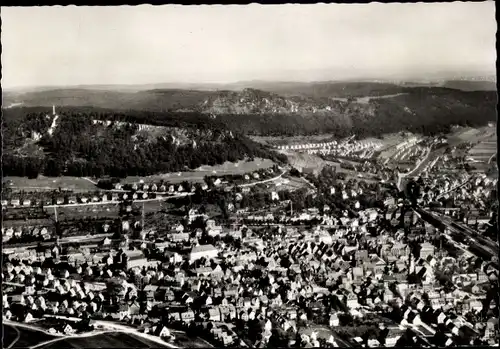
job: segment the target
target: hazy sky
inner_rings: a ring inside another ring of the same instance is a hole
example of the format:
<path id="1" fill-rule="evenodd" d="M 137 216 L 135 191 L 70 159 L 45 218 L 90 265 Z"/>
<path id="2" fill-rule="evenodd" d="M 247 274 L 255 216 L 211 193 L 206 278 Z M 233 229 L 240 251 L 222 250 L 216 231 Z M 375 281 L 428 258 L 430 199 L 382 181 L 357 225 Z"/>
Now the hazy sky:
<path id="1" fill-rule="evenodd" d="M 134 84 L 168 82 L 230 82 L 246 80 L 328 80 L 355 77 L 377 77 L 410 72 L 424 75 L 433 71 L 475 69 L 485 70 L 494 73 L 496 56 L 495 41 L 496 26 L 494 1 L 480 3 L 464 2 L 428 4 L 349 4 L 214 6 L 152 6 L 148 5 L 128 7 L 60 7 L 2 8 L 2 83 L 3 87 L 92 84 Z"/>

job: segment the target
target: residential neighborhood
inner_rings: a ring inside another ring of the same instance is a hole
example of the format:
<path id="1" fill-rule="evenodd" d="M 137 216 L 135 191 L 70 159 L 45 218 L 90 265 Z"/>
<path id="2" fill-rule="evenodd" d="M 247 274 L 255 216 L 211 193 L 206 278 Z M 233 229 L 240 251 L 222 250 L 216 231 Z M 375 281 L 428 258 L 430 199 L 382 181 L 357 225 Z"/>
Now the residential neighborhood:
<path id="1" fill-rule="evenodd" d="M 423 348 L 498 347 L 500 339 L 498 153 L 498 109 L 495 1 L 340 4 L 335 3 L 222 6 L 160 4 L 135 6 L 23 6 L 1 5 L 2 36 L 2 150 L 1 231 L 2 343 L 6 349 L 185 348 Z"/>
<path id="2" fill-rule="evenodd" d="M 496 181 L 483 173 L 469 173 L 464 170 L 449 171 L 451 158 L 435 162 L 417 181 L 422 189 L 415 199 L 423 211 L 405 202 L 395 190 L 352 180 L 337 182 L 328 188 L 333 172 L 327 169 L 315 176 L 305 175 L 319 195 L 300 204 L 300 199 L 278 190 L 263 201 L 251 201 L 243 208 L 241 200 L 248 195 L 256 195 L 254 187 L 250 193 L 240 193 L 233 210 L 225 219 L 200 213 L 195 207 L 164 229 L 145 228 L 142 221 L 123 217 L 118 222 L 103 225 L 99 230 L 108 234 L 94 234 L 94 243 L 62 244 L 61 239 L 31 248 L 3 246 L 3 317 L 7 320 L 37 326 L 54 317 L 68 320 L 62 325 L 46 329 L 51 333 L 89 332 L 87 320 L 126 324 L 139 333 L 155 336 L 167 343 L 176 344 L 176 331 L 195 333 L 213 346 L 266 347 L 272 345 L 293 347 L 394 346 L 406 345 L 439 346 L 494 344 L 498 339 L 498 260 L 488 255 L 488 250 L 474 249 L 473 239 L 487 239 L 495 216 Z M 3 230 L 4 243 L 14 236 L 29 235 L 42 237 L 51 235 L 50 227 L 17 227 Z M 196 195 L 223 195 L 227 183 L 217 187 L 212 179 L 206 179 L 211 184 L 204 190 L 199 186 Z M 369 206 L 374 194 L 382 204 Z M 156 188 L 142 182 L 142 190 Z M 469 229 L 477 233 L 468 238 Z"/>

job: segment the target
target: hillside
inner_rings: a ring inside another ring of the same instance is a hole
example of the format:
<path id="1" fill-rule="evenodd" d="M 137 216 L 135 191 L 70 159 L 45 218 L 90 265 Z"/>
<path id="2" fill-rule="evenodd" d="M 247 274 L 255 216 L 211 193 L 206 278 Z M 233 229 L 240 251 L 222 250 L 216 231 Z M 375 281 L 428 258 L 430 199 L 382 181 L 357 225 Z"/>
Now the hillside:
<path id="1" fill-rule="evenodd" d="M 203 105 L 203 112 L 215 114 L 218 120 L 245 133 L 253 135 L 277 136 L 284 135 L 291 136 L 330 133 L 340 137 L 353 133 L 363 136 L 378 136 L 385 133 L 397 132 L 404 129 L 414 132 L 428 133 L 445 132 L 451 124 L 479 126 L 496 119 L 496 92 L 479 91 L 469 92 L 440 88 L 413 87 L 401 89 L 399 94 L 369 98 L 351 98 L 347 101 L 328 98 L 285 97 L 272 93 L 247 89 L 240 92 L 222 92 L 214 99 L 207 99 Z"/>
<path id="2" fill-rule="evenodd" d="M 75 176 L 93 176 L 98 177 L 109 175 L 117 177 L 134 176 L 143 176 L 158 173 L 183 171 L 205 165 L 215 165 L 255 157 L 266 158 L 278 161 L 286 161 L 286 157 L 278 154 L 252 141 L 240 133 L 233 132 L 219 122 L 201 114 L 174 114 L 143 112 L 138 111 L 118 113 L 109 110 L 82 108 L 66 108 L 57 111 L 57 115 L 53 115 L 45 108 L 12 108 L 4 110 L 3 140 L 4 142 L 3 165 L 4 176 L 22 176 L 35 177 L 39 174 L 50 176 L 66 175 Z"/>
<path id="3" fill-rule="evenodd" d="M 252 82 L 273 91 L 255 89 L 208 91 L 161 89 L 133 92 L 78 89 L 39 91 L 21 94 L 9 93 L 4 96 L 4 105 L 21 102 L 23 106 L 70 106 L 107 108 L 119 112 L 160 112 L 169 111 L 162 123 L 196 118 L 200 124 L 205 123 L 209 115 L 219 123 L 227 126 L 232 130 L 251 135 L 274 136 L 289 136 L 331 133 L 335 136 L 341 137 L 354 133 L 364 136 L 376 136 L 406 129 L 413 132 L 443 132 L 452 124 L 479 126 L 496 119 L 496 105 L 497 97 L 495 91 L 471 91 L 431 86 L 405 86 L 397 84 L 370 82 L 276 83 Z M 484 85 L 487 81 L 460 81 L 452 83 L 474 90 L 474 85 Z M 142 123 L 156 122 L 156 116 L 149 120 L 147 114 L 141 113 Z"/>
<path id="4" fill-rule="evenodd" d="M 443 87 L 465 91 L 496 91 L 497 86 L 495 81 L 478 81 L 456 80 L 445 81 L 442 85 Z"/>
<path id="5" fill-rule="evenodd" d="M 313 98 L 341 98 L 375 96 L 389 95 L 403 92 L 403 88 L 397 84 L 378 82 L 325 82 L 297 83 L 284 82 L 280 83 L 256 83 L 254 88 L 263 90 L 286 96 L 299 96 Z"/>

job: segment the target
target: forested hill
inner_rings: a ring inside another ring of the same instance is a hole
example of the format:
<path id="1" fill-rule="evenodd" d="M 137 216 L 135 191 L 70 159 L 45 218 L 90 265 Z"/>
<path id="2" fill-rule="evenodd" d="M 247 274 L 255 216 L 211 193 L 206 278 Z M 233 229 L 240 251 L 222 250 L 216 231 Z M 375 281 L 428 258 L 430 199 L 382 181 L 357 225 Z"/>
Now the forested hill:
<path id="1" fill-rule="evenodd" d="M 89 106 L 107 108 L 115 111 L 126 110 L 157 112 L 169 112 L 160 117 L 165 122 L 179 122 L 184 119 L 198 119 L 203 125 L 210 115 L 233 130 L 252 135 L 302 135 L 324 133 L 331 133 L 342 136 L 353 132 L 361 136 L 371 136 L 406 129 L 410 131 L 428 133 L 445 131 L 452 124 L 479 126 L 496 119 L 497 95 L 495 91 L 465 91 L 450 88 L 422 86 L 411 87 L 394 84 L 369 82 L 325 83 L 300 83 L 263 84 L 264 90 L 247 88 L 242 90 L 206 91 L 171 89 L 164 90 L 160 89 L 134 92 L 75 89 L 44 90 L 27 93 L 7 93 L 4 98 L 4 106 L 20 103 L 25 106 Z M 144 123 L 154 123 L 157 118 L 145 113 L 135 112 L 135 117 L 149 119 Z M 473 89 L 472 85 L 461 81 L 461 88 L 464 84 Z"/>
<path id="2" fill-rule="evenodd" d="M 86 107 L 78 108 L 62 108 L 57 110 L 57 116 L 52 115 L 50 108 L 20 108 L 3 109 L 4 122 L 3 127 L 3 176 L 13 175 L 35 177 L 39 174 L 50 176 L 66 175 L 99 177 L 106 175 L 121 177 L 136 175 L 142 176 L 157 173 L 183 171 L 196 168 L 204 164 L 212 165 L 254 157 L 269 158 L 279 162 L 286 161 L 286 157 L 278 154 L 252 141 L 241 133 L 232 131 L 219 121 L 199 113 L 158 113 L 138 111 L 120 112 Z"/>
<path id="3" fill-rule="evenodd" d="M 241 94 L 228 93 L 204 105 L 204 111 L 216 114 L 218 119 L 231 127 L 236 128 L 248 134 L 257 135 L 300 135 L 330 133 L 343 136 L 354 133 L 360 136 L 379 136 L 383 134 L 404 130 L 427 134 L 447 132 L 451 125 L 461 125 L 480 126 L 496 119 L 497 94 L 493 91 L 474 91 L 468 92 L 442 88 L 432 88 L 417 87 L 406 88 L 399 94 L 375 98 L 351 98 L 344 100 L 320 98 L 284 98 L 278 95 L 257 93 L 253 91 L 245 91 Z"/>

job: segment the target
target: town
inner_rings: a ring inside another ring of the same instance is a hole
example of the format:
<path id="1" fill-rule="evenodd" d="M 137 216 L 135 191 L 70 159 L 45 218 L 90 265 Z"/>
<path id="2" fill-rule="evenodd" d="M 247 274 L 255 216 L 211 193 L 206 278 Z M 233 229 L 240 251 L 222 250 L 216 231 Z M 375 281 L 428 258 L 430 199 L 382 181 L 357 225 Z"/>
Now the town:
<path id="1" fill-rule="evenodd" d="M 348 139 L 318 144 L 281 146 L 279 151 L 310 153 L 314 147 L 328 164 L 319 170 L 275 165 L 239 175 L 221 174 L 214 170 L 201 181 L 172 184 L 167 181 L 122 183 L 117 179 L 88 180 L 96 185 L 92 191 L 36 191 L 8 189 L 3 197 L 3 308 L 4 330 L 17 325 L 57 338 L 76 339 L 112 331 L 133 334 L 158 346 L 181 347 L 197 346 L 234 347 L 338 347 L 491 345 L 498 342 L 498 260 L 496 178 L 486 173 L 494 164 L 476 160 L 474 150 L 487 143 L 494 124 L 482 130 L 484 141 L 453 144 L 453 137 L 412 138 L 394 144 Z M 76 214 L 88 206 L 103 213 L 103 217 L 85 220 Z M 51 224 L 22 223 L 22 216 L 29 222 L 47 221 Z"/>
<path id="2" fill-rule="evenodd" d="M 2 36 L 2 227 L 2 341 L 6 349 L 157 348 L 419 348 L 496 347 L 499 341 L 498 111 L 495 1 L 344 4 L 327 3 L 224 6 L 141 5 L 137 6 L 11 6 L 1 6 Z"/>

